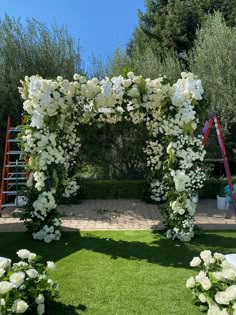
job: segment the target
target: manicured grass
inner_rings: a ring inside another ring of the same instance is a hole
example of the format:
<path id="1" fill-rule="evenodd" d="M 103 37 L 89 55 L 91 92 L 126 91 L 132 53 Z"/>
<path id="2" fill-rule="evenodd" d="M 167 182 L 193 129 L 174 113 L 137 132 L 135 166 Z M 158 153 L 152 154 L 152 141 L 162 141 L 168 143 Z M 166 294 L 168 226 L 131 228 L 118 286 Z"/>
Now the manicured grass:
<path id="1" fill-rule="evenodd" d="M 17 260 L 15 253 L 19 248 L 26 248 L 43 256 L 45 260 L 55 260 L 58 269 L 52 273 L 52 279 L 59 281 L 61 296 L 57 303 L 51 306 L 48 315 L 72 315 L 76 314 L 93 315 L 201 315 L 191 301 L 191 292 L 185 288 L 186 279 L 191 275 L 197 273 L 189 265 L 190 259 L 204 249 L 209 249 L 223 253 L 236 253 L 236 232 L 209 232 L 195 239 L 190 243 L 173 242 L 164 238 L 158 233 L 147 231 L 108 232 L 71 232 L 63 233 L 62 239 L 49 245 L 33 241 L 27 233 L 0 233 L 0 255 Z"/>

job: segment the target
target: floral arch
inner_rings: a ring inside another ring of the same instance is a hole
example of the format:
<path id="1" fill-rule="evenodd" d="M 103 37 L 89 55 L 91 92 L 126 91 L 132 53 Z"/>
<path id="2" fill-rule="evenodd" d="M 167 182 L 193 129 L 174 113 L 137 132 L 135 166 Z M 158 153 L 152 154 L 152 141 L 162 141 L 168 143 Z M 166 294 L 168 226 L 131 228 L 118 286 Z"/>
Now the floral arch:
<path id="1" fill-rule="evenodd" d="M 99 80 L 95 78 L 88 80 L 82 75 L 75 74 L 73 83 L 58 76 L 56 80 L 47 80 L 37 76 L 25 77 L 20 90 L 24 103 L 23 103 L 25 123 L 21 135 L 23 149 L 28 155 L 27 167 L 29 174 L 26 193 L 28 200 L 25 210 L 24 218 L 26 226 L 33 234 L 33 238 L 49 242 L 60 239 L 60 219 L 56 209 L 61 197 L 69 197 L 78 193 L 79 187 L 77 183 L 76 165 L 80 150 L 80 136 L 77 128 L 79 124 L 101 124 L 106 123 L 115 124 L 120 121 L 127 120 L 135 124 L 142 122 L 146 124 L 149 136 L 145 150 L 149 172 L 148 176 L 151 198 L 157 202 L 165 201 L 162 208 L 166 220 L 167 232 L 167 237 L 184 241 L 189 241 L 194 235 L 194 213 L 197 205 L 196 194 L 203 184 L 205 177 L 201 167 L 205 152 L 202 145 L 201 136 L 195 136 L 199 120 L 198 116 L 201 111 L 200 101 L 203 93 L 201 82 L 191 73 L 182 73 L 180 79 L 172 86 L 164 77 L 153 80 L 137 76 L 130 72 L 125 79 L 121 76 Z"/>

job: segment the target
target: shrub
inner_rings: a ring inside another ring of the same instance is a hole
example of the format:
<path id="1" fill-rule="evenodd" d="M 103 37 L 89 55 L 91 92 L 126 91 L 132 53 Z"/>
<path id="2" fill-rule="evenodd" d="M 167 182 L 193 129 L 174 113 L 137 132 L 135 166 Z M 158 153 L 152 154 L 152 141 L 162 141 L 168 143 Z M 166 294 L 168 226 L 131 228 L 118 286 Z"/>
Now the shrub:
<path id="1" fill-rule="evenodd" d="M 54 262 L 47 262 L 47 268 L 40 261 L 39 263 L 40 257 L 35 254 L 25 249 L 21 249 L 16 253 L 21 260 L 17 263 L 11 264 L 11 260 L 6 258 L 0 257 L 0 314 L 17 314 L 21 313 L 30 314 L 36 314 L 41 315 L 45 313 L 45 304 L 52 300 L 58 293 L 57 284 L 52 281 L 48 276 L 48 269 L 54 269 L 55 267 Z"/>

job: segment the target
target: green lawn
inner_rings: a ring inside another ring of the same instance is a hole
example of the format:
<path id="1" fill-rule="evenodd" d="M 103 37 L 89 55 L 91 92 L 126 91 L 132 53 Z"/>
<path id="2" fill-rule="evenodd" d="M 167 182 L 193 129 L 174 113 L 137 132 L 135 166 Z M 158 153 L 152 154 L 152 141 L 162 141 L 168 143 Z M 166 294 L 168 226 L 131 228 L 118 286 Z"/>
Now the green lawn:
<path id="1" fill-rule="evenodd" d="M 16 260 L 16 251 L 21 248 L 26 248 L 43 256 L 45 260 L 55 260 L 57 267 L 57 271 L 52 273 L 52 278 L 59 282 L 61 295 L 59 301 L 52 306 L 48 315 L 72 315 L 76 314 L 95 315 L 200 315 L 196 307 L 191 304 L 191 292 L 185 288 L 186 279 L 196 272 L 189 267 L 190 260 L 202 250 L 207 249 L 224 253 L 236 252 L 236 232 L 209 232 L 197 238 L 190 243 L 173 242 L 163 237 L 158 233 L 147 231 L 130 231 L 108 232 L 64 232 L 61 240 L 48 245 L 31 240 L 30 234 L 22 233 L 0 233 L 0 256 L 5 256 Z"/>

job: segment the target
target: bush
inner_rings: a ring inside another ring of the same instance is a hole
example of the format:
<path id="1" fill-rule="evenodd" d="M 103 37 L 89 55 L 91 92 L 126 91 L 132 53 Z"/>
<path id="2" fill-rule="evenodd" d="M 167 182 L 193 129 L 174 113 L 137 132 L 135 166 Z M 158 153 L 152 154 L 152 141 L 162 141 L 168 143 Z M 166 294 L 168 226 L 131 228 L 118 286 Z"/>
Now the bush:
<path id="1" fill-rule="evenodd" d="M 204 186 L 200 192 L 199 191 L 199 196 L 202 198 L 216 198 L 216 197 L 219 193 L 222 185 L 228 185 L 227 179 L 208 179 L 210 180 L 206 180 Z"/>
<path id="2" fill-rule="evenodd" d="M 236 76 L 236 56 L 235 52 L 236 48 L 236 30 L 227 26 L 221 14 L 216 12 L 214 15 L 208 17 L 204 25 L 198 32 L 196 41 L 190 57 L 190 70 L 199 77 L 202 81 L 205 92 L 205 97 L 208 103 L 207 110 L 218 112 L 223 130 L 226 134 L 230 125 L 235 122 L 236 100 L 235 88 Z"/>
<path id="3" fill-rule="evenodd" d="M 25 249 L 22 249 L 16 252 L 18 256 L 21 260 L 17 263 L 11 264 L 11 260 L 0 256 L 0 314 L 17 314 L 24 313 L 29 315 L 36 314 L 40 315 L 45 313 L 45 304 L 54 300 L 54 298 L 58 296 L 58 285 L 49 278 L 48 271 L 50 269 L 54 269 L 56 265 L 52 262 L 47 262 L 47 267 L 40 262 L 41 258 L 35 254 Z"/>
<path id="4" fill-rule="evenodd" d="M 82 179 L 80 183 L 80 187 L 81 187 L 77 196 L 73 198 L 72 202 L 76 203 L 81 200 L 90 199 L 141 199 L 149 202 L 153 202 L 150 198 L 149 186 L 146 180 L 106 180 L 86 179 Z M 228 185 L 227 179 L 210 179 L 205 181 L 204 187 L 202 189 L 199 193 L 200 198 L 215 198 L 219 193 L 221 185 Z"/>
<path id="5" fill-rule="evenodd" d="M 124 198 L 130 199 L 128 198 L 141 199 L 147 199 L 148 193 L 147 194 L 148 186 L 146 180 L 101 180 L 83 179 L 80 184 L 81 188 L 76 198 L 77 200 L 84 199 L 115 199 Z"/>

